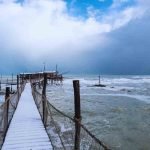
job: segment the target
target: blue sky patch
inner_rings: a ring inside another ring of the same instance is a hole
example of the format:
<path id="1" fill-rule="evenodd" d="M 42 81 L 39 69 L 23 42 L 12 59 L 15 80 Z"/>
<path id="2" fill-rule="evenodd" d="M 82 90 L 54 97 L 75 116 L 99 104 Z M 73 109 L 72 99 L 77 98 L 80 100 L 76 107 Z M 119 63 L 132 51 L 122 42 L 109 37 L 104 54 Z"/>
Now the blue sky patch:
<path id="1" fill-rule="evenodd" d="M 63 0 L 67 2 L 68 10 L 70 10 L 71 13 L 78 16 L 78 15 L 82 16 L 81 15 L 85 17 L 87 16 L 87 10 L 89 7 L 93 9 L 94 10 L 98 10 L 104 13 L 108 11 L 114 3 L 114 0 Z M 120 3 L 119 0 L 116 4 L 116 8 L 113 8 L 117 10 L 118 10 L 118 11 L 134 5 L 136 4 L 135 0 L 122 0 L 122 1 L 120 0 Z"/>

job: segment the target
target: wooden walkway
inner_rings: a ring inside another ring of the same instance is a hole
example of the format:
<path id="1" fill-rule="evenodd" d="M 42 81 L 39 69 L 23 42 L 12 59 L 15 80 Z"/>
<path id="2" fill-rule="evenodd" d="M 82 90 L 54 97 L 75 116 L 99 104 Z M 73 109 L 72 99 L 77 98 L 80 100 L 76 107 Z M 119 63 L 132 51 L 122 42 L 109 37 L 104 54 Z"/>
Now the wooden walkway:
<path id="1" fill-rule="evenodd" d="M 53 149 L 48 136 L 45 129 L 43 124 L 41 118 L 34 101 L 32 95 L 31 87 L 29 83 L 27 83 L 19 101 L 18 106 L 16 110 L 10 125 L 8 129 L 4 143 L 2 147 L 2 150 L 51 150 Z"/>

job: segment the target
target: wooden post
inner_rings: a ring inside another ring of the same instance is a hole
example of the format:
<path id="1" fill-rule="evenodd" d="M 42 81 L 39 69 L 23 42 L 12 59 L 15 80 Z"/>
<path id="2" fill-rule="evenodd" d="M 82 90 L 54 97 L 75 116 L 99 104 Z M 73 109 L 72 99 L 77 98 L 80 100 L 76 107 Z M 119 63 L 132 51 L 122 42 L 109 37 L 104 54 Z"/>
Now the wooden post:
<path id="1" fill-rule="evenodd" d="M 19 75 L 17 75 L 17 91 L 19 88 Z"/>
<path id="2" fill-rule="evenodd" d="M 18 94 L 20 94 L 19 87 L 19 75 L 17 75 L 17 99 L 19 103 L 19 99 L 20 95 Z"/>
<path id="3" fill-rule="evenodd" d="M 46 100 L 46 89 L 47 79 L 47 75 L 48 74 L 44 73 L 44 80 L 42 93 L 42 97 L 43 111 L 43 122 L 46 127 L 47 117 L 47 113 Z"/>
<path id="4" fill-rule="evenodd" d="M 76 150 L 80 150 L 80 128 L 81 116 L 80 101 L 80 89 L 79 80 L 75 80 L 73 81 L 74 93 L 74 106 L 75 114 L 74 119 L 75 117 L 75 142 L 74 149 Z"/>
<path id="5" fill-rule="evenodd" d="M 8 98 L 10 93 L 10 87 L 6 87 L 5 100 L 4 114 L 4 133 L 7 129 L 8 125 L 8 121 L 9 109 L 9 102 Z"/>

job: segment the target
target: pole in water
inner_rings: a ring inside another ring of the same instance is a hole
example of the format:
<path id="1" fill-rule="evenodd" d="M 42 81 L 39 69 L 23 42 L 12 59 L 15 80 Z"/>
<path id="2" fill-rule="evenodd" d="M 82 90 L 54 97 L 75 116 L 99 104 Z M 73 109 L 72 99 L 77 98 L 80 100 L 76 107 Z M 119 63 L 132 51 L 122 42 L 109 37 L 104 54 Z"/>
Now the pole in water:
<path id="1" fill-rule="evenodd" d="M 80 89 L 79 80 L 75 80 L 73 81 L 74 93 L 74 103 L 75 115 L 74 119 L 75 117 L 75 142 L 74 149 L 76 150 L 80 150 L 80 129 L 81 115 L 80 100 Z"/>
<path id="2" fill-rule="evenodd" d="M 100 75 L 98 76 L 99 78 L 99 86 L 100 84 Z"/>

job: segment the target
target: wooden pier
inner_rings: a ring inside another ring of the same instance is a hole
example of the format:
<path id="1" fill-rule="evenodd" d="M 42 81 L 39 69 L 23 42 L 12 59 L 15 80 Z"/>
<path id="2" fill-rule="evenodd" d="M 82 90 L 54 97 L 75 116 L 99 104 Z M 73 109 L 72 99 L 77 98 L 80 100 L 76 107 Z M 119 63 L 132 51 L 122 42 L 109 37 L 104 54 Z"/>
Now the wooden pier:
<path id="1" fill-rule="evenodd" d="M 51 149 L 60 150 L 78 150 L 82 149 L 89 150 L 96 150 L 100 149 L 105 150 L 110 150 L 105 144 L 94 136 L 81 122 L 80 97 L 80 84 L 78 80 L 73 80 L 74 96 L 74 106 L 75 115 L 73 119 L 53 106 L 49 101 L 46 96 L 46 86 L 50 80 L 50 84 L 56 84 L 61 83 L 63 79 L 62 75 L 59 75 L 58 72 L 39 72 L 37 73 L 29 73 L 17 75 L 17 90 L 13 95 L 10 91 L 10 87 L 6 87 L 5 102 L 0 106 L 0 118 L 2 115 L 2 119 L 0 119 L 0 138 L 3 137 L 2 150 L 53 150 Z M 38 91 L 42 91 L 41 93 Z"/>
<path id="2" fill-rule="evenodd" d="M 15 149 L 22 150 L 29 150 L 33 149 L 40 150 L 42 149 L 47 150 L 51 150 L 52 148 L 50 141 L 43 124 L 41 118 L 34 101 L 33 98 L 32 94 L 31 85 L 28 83 L 27 83 L 19 101 L 18 106 L 16 110 L 10 125 L 7 132 L 4 143 L 2 147 L 2 150 L 17 150 Z"/>

